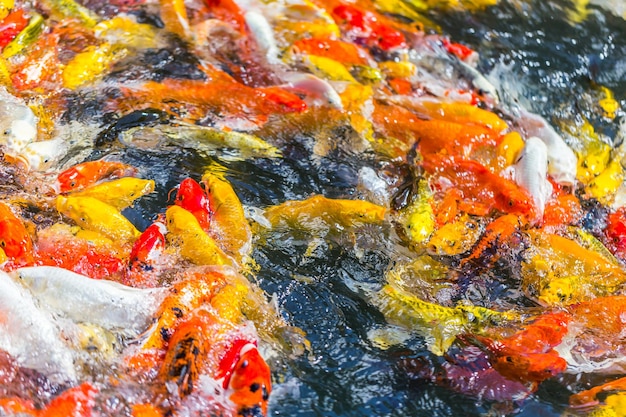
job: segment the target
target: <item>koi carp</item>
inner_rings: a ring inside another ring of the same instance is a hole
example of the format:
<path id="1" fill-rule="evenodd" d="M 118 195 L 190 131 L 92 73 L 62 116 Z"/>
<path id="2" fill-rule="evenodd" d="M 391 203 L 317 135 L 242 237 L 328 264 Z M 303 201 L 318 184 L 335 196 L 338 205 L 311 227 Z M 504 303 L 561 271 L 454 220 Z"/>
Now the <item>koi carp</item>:
<path id="1" fill-rule="evenodd" d="M 571 316 L 564 312 L 555 312 L 557 313 L 542 314 L 522 329 L 509 337 L 495 340 L 480 336 L 469 336 L 480 346 L 488 351 L 491 358 L 493 368 L 507 378 L 525 383 L 529 382 L 537 384 L 566 370 L 567 364 L 554 348 L 559 345 L 567 333 Z"/>
<path id="2" fill-rule="evenodd" d="M 169 207 L 166 212 L 166 222 L 168 233 L 166 237 L 169 244 L 177 248 L 181 256 L 186 259 L 197 265 L 234 265 L 235 260 L 228 255 L 220 246 L 217 241 L 207 234 L 202 228 L 194 215 L 180 206 L 175 205 Z"/>
<path id="3" fill-rule="evenodd" d="M 150 150 L 154 149 L 155 142 L 172 143 L 186 148 L 190 148 L 213 153 L 217 150 L 225 149 L 234 152 L 237 156 L 225 155 L 221 158 L 234 160 L 258 157 L 263 158 L 276 158 L 282 156 L 281 151 L 269 143 L 254 135 L 241 132 L 217 129 L 203 126 L 180 124 L 176 126 L 167 126 L 151 127 L 143 126 L 129 129 L 120 134 L 120 141 L 127 145 Z M 143 146 L 142 141 L 148 144 Z"/>
<path id="4" fill-rule="evenodd" d="M 92 185 L 82 190 L 75 191 L 71 195 L 74 197 L 92 197 L 110 205 L 120 211 L 132 205 L 134 201 L 154 191 L 155 185 L 154 180 L 148 180 L 132 177 L 124 177 Z"/>
<path id="5" fill-rule="evenodd" d="M 185 178 L 178 187 L 175 202 L 175 204 L 183 208 L 193 214 L 198 221 L 203 230 L 208 232 L 213 212 L 209 198 L 200 184 L 191 178 Z"/>
<path id="6" fill-rule="evenodd" d="M 168 350 L 159 373 L 162 379 L 175 381 L 178 386 L 179 394 L 182 398 L 190 394 L 199 383 L 199 375 L 209 375 L 220 383 L 225 395 L 235 406 L 234 415 L 240 416 L 259 415 L 266 415 L 269 396 L 271 392 L 271 381 L 269 368 L 258 352 L 254 335 L 222 319 L 209 309 L 201 308 L 193 311 L 189 317 L 177 328 L 168 344 Z"/>
<path id="7" fill-rule="evenodd" d="M 0 311 L 3 317 L 0 327 L 4 336 L 0 341 L 0 348 L 18 360 L 18 365 L 37 370 L 45 375 L 51 380 L 59 382 L 70 382 L 76 380 L 76 372 L 71 354 L 67 346 L 61 339 L 59 330 L 51 314 L 38 308 L 32 295 L 22 286 L 16 283 L 7 273 L 0 271 Z"/>
<path id="8" fill-rule="evenodd" d="M 112 161 L 98 160 L 80 163 L 65 170 L 57 175 L 57 185 L 60 193 L 66 193 L 83 189 L 102 180 L 136 175 L 136 169 L 129 165 L 120 162 Z"/>
<path id="9" fill-rule="evenodd" d="M 43 417 L 76 416 L 91 416 L 95 404 L 95 397 L 98 391 L 92 384 L 85 382 L 80 385 L 67 389 L 53 399 L 42 409 L 37 408 L 30 402 L 24 401 L 18 398 L 12 399 L 3 399 L 0 405 L 0 410 L 7 412 L 18 414 L 22 416 Z"/>
<path id="10" fill-rule="evenodd" d="M 469 125 L 478 125 L 492 130 L 497 133 L 501 133 L 508 128 L 507 123 L 494 113 L 490 111 L 482 109 L 474 105 L 462 102 L 444 101 L 427 98 L 416 98 L 409 96 L 391 96 L 388 100 L 392 103 L 399 105 L 415 113 L 422 119 L 433 119 Z"/>
<path id="11" fill-rule="evenodd" d="M 109 238 L 97 232 L 87 231 L 76 226 L 72 227 L 64 224 L 56 224 L 38 232 L 36 244 L 36 257 L 38 265 L 54 266 L 63 268 L 96 279 L 106 278 L 111 279 L 119 278 L 124 270 L 124 263 L 122 259 L 126 256 L 125 251 L 120 248 Z"/>
<path id="12" fill-rule="evenodd" d="M 571 148 L 567 145 L 563 139 L 544 118 L 536 114 L 531 113 L 521 108 L 519 122 L 522 128 L 524 128 L 528 136 L 536 136 L 546 143 L 548 162 L 548 173 L 557 183 L 567 186 L 575 185 L 578 162 L 577 157 Z"/>
<path id="13" fill-rule="evenodd" d="M 144 230 L 134 244 L 129 255 L 128 267 L 122 281 L 123 284 L 138 288 L 152 288 L 157 286 L 157 282 L 158 276 L 162 268 L 169 264 L 170 260 L 169 254 L 165 252 L 166 244 L 165 234 L 167 233 L 167 229 L 164 223 L 157 221 Z"/>
<path id="14" fill-rule="evenodd" d="M 105 280 L 95 280 L 62 268 L 46 266 L 19 268 L 11 274 L 22 283 L 36 296 L 39 301 L 52 311 L 62 313 L 77 322 L 89 322 L 103 327 L 110 330 L 121 330 L 136 335 L 148 328 L 161 300 L 164 296 L 164 289 L 139 289 L 126 286 L 116 282 Z"/>
<path id="15" fill-rule="evenodd" d="M 113 64 L 123 58 L 128 54 L 128 50 L 122 46 L 114 45 L 105 42 L 100 45 L 95 47 L 91 46 L 84 51 L 78 54 L 67 64 L 63 70 L 62 76 L 63 86 L 68 89 L 75 90 L 83 86 L 94 82 L 103 77 L 107 71 L 109 71 Z"/>
<path id="16" fill-rule="evenodd" d="M 567 362 L 568 366 L 567 372 L 574 374 L 585 373 L 591 373 L 607 375 L 623 375 L 625 367 L 623 337 L 624 325 L 622 318 L 626 313 L 626 297 L 619 295 L 609 295 L 588 300 L 568 306 L 567 310 L 571 315 L 571 323 L 569 331 L 560 345 L 555 348 Z"/>
<path id="17" fill-rule="evenodd" d="M 482 229 L 480 223 L 466 214 L 462 214 L 459 218 L 453 221 L 445 223 L 434 231 L 430 237 L 427 244 L 427 252 L 433 255 L 446 256 L 453 256 L 462 254 L 470 250 L 480 237 Z"/>
<path id="18" fill-rule="evenodd" d="M 115 241 L 120 242 L 122 245 L 132 243 L 139 237 L 140 233 L 131 222 L 114 207 L 93 197 L 85 196 L 76 197 L 72 196 L 58 196 L 56 205 L 59 212 L 71 219 L 79 226 L 85 229 L 95 231 L 101 233 Z"/>
<path id="19" fill-rule="evenodd" d="M 0 249 L 2 249 L 7 259 L 15 266 L 31 265 L 34 261 L 33 243 L 31 237 L 23 223 L 13 212 L 9 206 L 4 203 L 0 202 Z"/>
<path id="20" fill-rule="evenodd" d="M 386 211 L 385 207 L 361 200 L 332 199 L 317 195 L 301 201 L 289 201 L 279 205 L 268 208 L 265 212 L 266 217 L 275 228 L 284 225 L 296 228 L 302 225 L 306 230 L 311 228 L 315 218 L 319 218 L 329 226 L 339 230 L 366 224 L 379 224 L 383 222 Z"/>
<path id="21" fill-rule="evenodd" d="M 266 93 L 263 89 L 256 89 L 234 81 L 217 80 L 208 82 L 195 80 L 185 80 L 167 79 L 162 82 L 149 81 L 136 88 L 122 88 L 121 92 L 125 99 L 118 105 L 123 106 L 127 103 L 137 103 L 140 107 L 170 108 L 165 103 L 176 102 L 186 105 L 198 106 L 226 116 L 241 117 L 264 122 L 269 114 L 282 114 L 305 111 L 306 106 L 298 97 L 285 91 L 282 95 Z"/>
<path id="22" fill-rule="evenodd" d="M 209 233 L 222 245 L 224 249 L 229 255 L 234 257 L 238 262 L 242 262 L 248 255 L 251 249 L 251 244 L 252 234 L 250 226 L 244 212 L 242 204 L 239 198 L 229 182 L 215 174 L 209 171 L 202 176 L 201 182 L 204 186 L 209 200 L 212 213 L 212 224 Z"/>
<path id="23" fill-rule="evenodd" d="M 210 304 L 212 299 L 229 281 L 228 271 L 216 268 L 187 271 L 186 278 L 170 287 L 167 294 L 161 303 L 155 316 L 156 322 L 151 332 L 142 344 L 142 349 L 164 349 L 167 345 L 179 324 L 195 310 L 204 304 Z"/>
<path id="24" fill-rule="evenodd" d="M 485 215 L 494 209 L 510 214 L 524 215 L 528 218 L 534 218 L 536 210 L 532 197 L 514 182 L 491 172 L 488 168 L 478 162 L 467 160 L 458 160 L 450 158 L 431 158 L 422 161 L 422 165 L 426 171 L 432 174 L 431 183 L 437 189 L 450 188 L 456 188 L 460 193 L 462 200 L 467 203 L 466 207 L 468 214 Z"/>
<path id="25" fill-rule="evenodd" d="M 0 48 L 3 48 L 10 42 L 26 27 L 28 20 L 25 15 L 24 10 L 20 8 L 21 9 L 14 10 L 4 16 L 0 24 Z"/>
<path id="26" fill-rule="evenodd" d="M 358 43 L 366 44 L 369 48 L 377 47 L 385 51 L 407 47 L 406 39 L 400 31 L 385 23 L 385 18 L 370 11 L 365 10 L 349 4 L 340 3 L 330 11 L 333 18 L 337 23 L 344 35 Z"/>
<path id="27" fill-rule="evenodd" d="M 420 180 L 417 185 L 418 190 L 417 195 L 414 200 L 406 207 L 399 212 L 399 222 L 403 225 L 405 233 L 410 243 L 418 246 L 426 242 L 435 229 L 435 218 L 431 204 L 432 196 L 426 180 Z"/>
<path id="28" fill-rule="evenodd" d="M 34 43 L 44 29 L 44 18 L 39 14 L 35 12 L 30 12 L 30 18 L 26 27 L 5 46 L 2 50 L 2 54 L 3 58 L 7 59 L 21 53 L 27 47 Z"/>
<path id="29" fill-rule="evenodd" d="M 292 50 L 296 53 L 300 53 L 323 57 L 332 59 L 343 64 L 354 65 L 366 65 L 370 62 L 367 53 L 356 45 L 341 40 L 328 38 L 305 38 L 300 39 L 293 43 Z"/>
<path id="30" fill-rule="evenodd" d="M 517 320 L 517 315 L 512 312 L 499 312 L 482 307 L 460 304 L 455 307 L 447 307 L 424 301 L 413 295 L 392 285 L 385 285 L 378 294 L 374 295 L 372 302 L 377 305 L 388 320 L 415 329 L 425 337 L 429 350 L 437 355 L 444 355 L 458 335 L 470 331 L 481 331 L 484 326 Z"/>
<path id="31" fill-rule="evenodd" d="M 546 203 L 552 194 L 552 186 L 547 177 L 547 169 L 548 165 L 547 148 L 544 142 L 535 137 L 530 137 L 526 141 L 523 149 L 513 169 L 513 179 L 519 186 L 524 188 L 532 196 L 534 203 L 536 218 L 528 219 L 533 222 L 538 222 L 542 219 Z"/>

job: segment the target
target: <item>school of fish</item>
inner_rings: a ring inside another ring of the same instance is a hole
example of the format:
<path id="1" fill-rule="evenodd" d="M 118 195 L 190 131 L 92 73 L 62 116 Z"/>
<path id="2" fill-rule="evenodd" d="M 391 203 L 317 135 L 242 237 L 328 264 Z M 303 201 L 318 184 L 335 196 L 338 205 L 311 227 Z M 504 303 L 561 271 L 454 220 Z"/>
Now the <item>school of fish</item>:
<path id="1" fill-rule="evenodd" d="M 340 0 L 92 0 L 0 0 L 0 263 L 0 416 L 226 416 L 259 417 L 271 414 L 271 392 L 281 377 L 269 367 L 273 356 L 306 354 L 310 346 L 305 334 L 255 281 L 255 248 L 285 238 L 306 241 L 304 258 L 312 257 L 337 240 L 356 252 L 365 234 L 378 232 L 392 258 L 381 285 L 358 288 L 363 300 L 382 314 L 390 326 L 422 338 L 431 356 L 422 361 L 401 357 L 397 364 L 412 378 L 482 401 L 509 404 L 523 402 L 547 380 L 568 381 L 568 375 L 593 381 L 594 386 L 572 392 L 567 415 L 626 416 L 626 147 L 598 133 L 583 114 L 562 127 L 501 96 L 501 92 L 476 66 L 480 53 L 441 34 L 427 16 L 429 8 L 472 10 L 492 6 L 498 1 Z M 229 160 L 280 161 L 293 137 L 306 137 L 310 159 L 319 160 L 338 150 L 363 156 L 356 193 L 336 199 L 316 193 L 262 207 L 245 205 L 224 167 L 208 166 L 202 176 L 185 178 L 171 190 L 164 190 L 139 167 L 102 150 L 121 148 L 156 154 L 182 149 Z M 604 98 L 597 104 L 605 120 L 616 123 L 619 135 L 626 134 L 622 109 L 608 88 L 599 86 Z M 127 214 L 137 202 L 158 192 L 169 196 L 143 225 Z M 371 332 L 371 344 L 382 349 L 403 342 Z M 575 17 L 583 20 L 584 2 Z"/>

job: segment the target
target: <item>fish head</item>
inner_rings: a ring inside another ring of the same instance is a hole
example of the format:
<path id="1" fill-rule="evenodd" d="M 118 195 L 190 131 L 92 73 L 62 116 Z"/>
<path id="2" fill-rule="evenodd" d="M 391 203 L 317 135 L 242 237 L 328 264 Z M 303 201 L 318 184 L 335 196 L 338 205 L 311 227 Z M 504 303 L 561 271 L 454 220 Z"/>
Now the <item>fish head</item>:
<path id="1" fill-rule="evenodd" d="M 565 371 L 567 367 L 566 361 L 558 355 L 554 349 L 544 353 L 540 352 L 522 352 L 512 349 L 504 349 L 500 351 L 492 367 L 505 377 L 523 382 L 529 382 L 538 383 L 555 376 Z"/>
<path id="2" fill-rule="evenodd" d="M 204 229 L 208 229 L 210 222 L 210 218 L 213 211 L 211 207 L 210 201 L 204 190 L 200 184 L 191 178 L 186 178 L 179 185 L 175 201 L 175 204 L 185 209 L 194 214 L 203 228 Z"/>
<path id="3" fill-rule="evenodd" d="M 534 220 L 538 215 L 537 209 L 535 205 L 534 200 L 530 194 L 518 186 L 513 184 L 509 187 L 504 187 L 497 193 L 494 196 L 498 208 L 504 212 L 511 214 L 523 215 L 528 219 Z"/>
<path id="4" fill-rule="evenodd" d="M 8 258 L 27 262 L 32 260 L 33 244 L 30 236 L 24 225 L 10 210 L 5 204 L 0 206 L 0 248 Z"/>
<path id="5" fill-rule="evenodd" d="M 238 416 L 247 417 L 265 416 L 267 412 L 267 405 L 271 389 L 271 376 L 269 367 L 258 351 L 256 344 L 246 341 L 236 341 L 230 351 L 220 363 L 220 371 L 225 373 L 223 387 L 231 392 L 229 398 L 236 406 Z"/>
<path id="6" fill-rule="evenodd" d="M 155 222 L 142 233 L 134 244 L 130 254 L 130 267 L 132 268 L 139 264 L 148 266 L 150 262 L 159 256 L 165 247 L 165 238 L 164 236 L 167 230 L 164 224 L 160 222 Z"/>

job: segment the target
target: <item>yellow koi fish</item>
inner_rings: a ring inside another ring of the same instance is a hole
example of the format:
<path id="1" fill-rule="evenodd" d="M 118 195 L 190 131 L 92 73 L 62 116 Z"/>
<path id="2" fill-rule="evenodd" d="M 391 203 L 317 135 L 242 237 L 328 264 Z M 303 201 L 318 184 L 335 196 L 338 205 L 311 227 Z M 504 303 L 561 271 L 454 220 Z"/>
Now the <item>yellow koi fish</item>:
<path id="1" fill-rule="evenodd" d="M 167 239 L 170 244 L 178 249 L 181 256 L 198 265 L 233 265 L 234 261 L 219 247 L 215 240 L 208 235 L 201 227 L 198 221 L 192 213 L 178 206 L 174 205 L 168 208 L 166 212 L 166 222 L 168 230 Z"/>
<path id="2" fill-rule="evenodd" d="M 457 123 L 479 125 L 493 130 L 499 133 L 503 132 L 508 127 L 507 123 L 494 113 L 480 108 L 474 105 L 462 102 L 449 102 L 424 98 L 416 98 L 404 96 L 396 96 L 389 100 L 391 103 L 400 105 L 415 112 L 419 115 L 426 119 L 443 120 Z"/>
<path id="3" fill-rule="evenodd" d="M 415 296 L 392 285 L 385 285 L 372 301 L 381 309 L 387 320 L 416 330 L 425 337 L 429 350 L 436 355 L 443 355 L 455 340 L 458 334 L 469 332 L 475 333 L 481 331 L 482 327 L 519 319 L 514 312 L 500 312 L 482 307 L 467 305 L 458 305 L 454 307 L 445 307 L 437 304 L 424 301 Z"/>
<path id="4" fill-rule="evenodd" d="M 551 305 L 566 305 L 613 293 L 618 287 L 626 281 L 626 273 L 619 264 L 613 261 L 614 257 L 607 258 L 597 251 L 585 247 L 575 240 L 533 229 L 526 231 L 530 235 L 532 245 L 525 254 L 526 259 L 522 264 L 523 286 L 531 296 L 535 296 L 545 303 Z"/>
<path id="5" fill-rule="evenodd" d="M 105 42 L 97 47 L 91 46 L 84 51 L 76 55 L 65 67 L 62 74 L 63 86 L 72 90 L 80 87 L 86 84 L 93 82 L 103 76 L 110 68 L 113 64 L 124 57 L 129 52 L 125 48 L 109 44 Z"/>
<path id="6" fill-rule="evenodd" d="M 97 24 L 98 18 L 95 13 L 73 0 L 45 0 L 45 1 L 53 11 L 63 17 L 74 18 L 78 19 L 86 26 L 90 28 L 95 26 Z"/>
<path id="7" fill-rule="evenodd" d="M 343 81 L 353 83 L 357 83 L 357 82 L 344 65 L 337 61 L 327 57 L 312 55 L 306 55 L 301 58 L 311 73 L 312 73 L 318 77 L 332 81 Z"/>
<path id="8" fill-rule="evenodd" d="M 247 256 L 251 250 L 251 243 L 252 235 L 250 227 L 245 215 L 243 207 L 237 195 L 229 182 L 212 172 L 206 172 L 200 181 L 205 185 L 212 212 L 210 231 L 211 235 L 219 242 L 226 252 L 235 258 L 238 262 L 242 262 Z"/>
<path id="9" fill-rule="evenodd" d="M 466 214 L 464 214 L 457 220 L 445 224 L 433 232 L 428 242 L 427 248 L 429 253 L 436 255 L 445 255 L 450 256 L 459 255 L 470 250 L 481 236 L 482 230 L 479 223 Z"/>
<path id="10" fill-rule="evenodd" d="M 100 39 L 105 41 L 113 45 L 123 45 L 129 48 L 157 48 L 159 45 L 157 41 L 157 32 L 153 26 L 145 23 L 139 23 L 127 16 L 120 15 L 108 20 L 105 20 L 97 24 L 94 28 L 95 35 Z"/>
<path id="11" fill-rule="evenodd" d="M 365 224 L 381 224 L 385 218 L 386 208 L 363 200 L 330 199 L 320 195 L 316 195 L 305 200 L 299 201 L 288 201 L 279 205 L 266 208 L 265 215 L 274 229 L 283 227 L 313 231 L 323 229 L 330 229 L 339 231 Z"/>
<path id="12" fill-rule="evenodd" d="M 83 190 L 70 194 L 75 197 L 80 196 L 87 196 L 95 198 L 114 207 L 120 211 L 132 205 L 134 201 L 141 197 L 154 191 L 155 185 L 154 180 L 148 180 L 132 177 L 125 177 L 113 180 L 91 186 Z"/>
<path id="13" fill-rule="evenodd" d="M 70 218 L 79 226 L 85 229 L 101 233 L 115 241 L 125 244 L 134 242 L 141 234 L 130 221 L 119 212 L 116 208 L 93 197 L 85 196 L 70 196 L 66 197 L 58 195 L 56 204 L 58 212 Z"/>
<path id="14" fill-rule="evenodd" d="M 257 136 L 241 132 L 221 130 L 203 126 L 181 124 L 174 126 L 143 127 L 131 128 L 122 133 L 120 141 L 127 145 L 153 149 L 155 141 L 167 141 L 181 146 L 209 152 L 221 149 L 231 149 L 236 151 L 239 156 L 227 157 L 234 160 L 258 157 L 277 158 L 282 155 L 280 150 Z M 146 147 L 141 143 L 146 142 Z"/>
<path id="15" fill-rule="evenodd" d="M 585 188 L 587 193 L 599 201 L 604 204 L 609 204 L 612 200 L 616 192 L 625 179 L 624 169 L 620 161 L 615 158 L 613 158 L 606 168 L 602 172 L 602 173 L 589 182 Z"/>
<path id="16" fill-rule="evenodd" d="M 406 207 L 399 212 L 399 222 L 403 225 L 405 233 L 411 245 L 422 245 L 429 239 L 435 228 L 435 217 L 431 203 L 432 195 L 426 180 L 421 180 L 418 184 L 418 190 L 417 195 L 414 200 Z"/>

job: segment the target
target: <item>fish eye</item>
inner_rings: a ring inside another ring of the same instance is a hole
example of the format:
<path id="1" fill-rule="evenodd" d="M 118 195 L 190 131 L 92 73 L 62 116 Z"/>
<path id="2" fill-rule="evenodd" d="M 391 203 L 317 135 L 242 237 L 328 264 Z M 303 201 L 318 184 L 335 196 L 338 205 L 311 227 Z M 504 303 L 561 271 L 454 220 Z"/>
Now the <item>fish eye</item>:
<path id="1" fill-rule="evenodd" d="M 6 247 L 6 243 L 5 240 L 0 240 L 0 246 L 1 248 L 5 248 Z"/>
<path id="2" fill-rule="evenodd" d="M 513 207 L 514 206 L 514 202 L 513 200 L 509 200 L 508 203 L 509 207 Z"/>
<path id="3" fill-rule="evenodd" d="M 241 365 L 241 368 L 245 368 L 247 367 L 249 363 L 248 364 L 248 360 L 244 360 Z"/>

